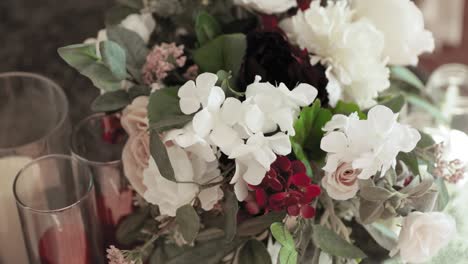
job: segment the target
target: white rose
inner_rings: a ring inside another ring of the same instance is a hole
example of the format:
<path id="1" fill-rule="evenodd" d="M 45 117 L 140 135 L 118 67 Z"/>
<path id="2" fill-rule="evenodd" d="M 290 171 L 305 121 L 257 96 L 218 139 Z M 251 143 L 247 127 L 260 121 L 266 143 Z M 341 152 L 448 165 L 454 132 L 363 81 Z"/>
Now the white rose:
<path id="1" fill-rule="evenodd" d="M 130 137 L 138 134 L 142 131 L 148 130 L 148 125 L 149 121 L 147 115 L 147 107 L 150 99 L 146 96 L 141 96 L 134 99 L 133 102 L 124 109 L 122 114 L 121 121 L 122 126 Z"/>
<path id="2" fill-rule="evenodd" d="M 297 4 L 296 0 L 236 0 L 233 2 L 237 5 L 243 6 L 243 7 L 252 9 L 259 12 L 267 14 L 281 13 L 286 11 L 292 8 L 297 6 Z"/>
<path id="3" fill-rule="evenodd" d="M 144 43 L 148 43 L 149 40 L 151 35 L 154 30 L 156 25 L 155 21 L 152 16 L 152 14 L 146 13 L 144 14 L 132 14 L 126 17 L 121 23 L 122 26 L 127 29 L 135 32 L 146 42 Z"/>
<path id="4" fill-rule="evenodd" d="M 213 183 L 222 180 L 216 161 L 209 164 L 199 157 L 190 152 L 190 159 L 189 154 L 177 145 L 173 145 L 167 148 L 168 155 L 175 174 L 176 180 L 183 183 L 178 183 L 165 179 L 161 174 L 154 160 L 150 156 L 149 163 L 149 167 L 143 171 L 143 183 L 147 189 L 144 193 L 144 198 L 150 203 L 158 205 L 162 215 L 175 216 L 177 209 L 187 204 L 192 204 L 197 196 L 200 200 L 203 210 L 211 210 L 216 203 L 223 197 L 223 193 L 219 186 L 213 187 L 200 191 L 199 185 L 187 182 L 194 182 L 200 184 Z"/>
<path id="5" fill-rule="evenodd" d="M 419 212 L 413 212 L 404 218 L 402 229 L 400 231 L 397 248 L 391 252 L 399 250 L 401 258 L 406 262 L 415 263 L 421 263 L 429 260 L 438 253 L 439 250 L 446 246 L 455 235 L 456 233 L 456 224 L 454 219 L 450 216 L 446 214 L 438 212 L 423 213 Z"/>
<path id="6" fill-rule="evenodd" d="M 123 150 L 122 155 L 122 159 L 123 167 L 125 175 L 129 182 L 137 193 L 143 196 L 144 192 L 146 191 L 146 187 L 143 183 L 143 172 L 148 166 L 148 161 L 150 156 L 149 141 L 149 135 L 147 131 L 142 131 L 135 135 L 130 136 Z"/>
<path id="7" fill-rule="evenodd" d="M 353 0 L 353 8 L 356 13 L 356 17 L 369 19 L 379 31 L 383 33 L 385 37 L 385 46 L 383 55 L 389 57 L 389 63 L 396 65 L 416 65 L 418 62 L 418 56 L 425 52 L 432 52 L 434 49 L 434 39 L 432 33 L 424 29 L 424 22 L 422 13 L 412 1 L 408 0 Z"/>
<path id="8" fill-rule="evenodd" d="M 323 187 L 327 190 L 328 195 L 332 198 L 336 200 L 346 200 L 354 197 L 359 189 L 358 180 L 358 175 L 360 174 L 360 170 L 357 169 L 353 169 L 352 165 L 348 163 L 342 163 L 335 172 L 329 173 L 322 179 L 322 183 Z"/>

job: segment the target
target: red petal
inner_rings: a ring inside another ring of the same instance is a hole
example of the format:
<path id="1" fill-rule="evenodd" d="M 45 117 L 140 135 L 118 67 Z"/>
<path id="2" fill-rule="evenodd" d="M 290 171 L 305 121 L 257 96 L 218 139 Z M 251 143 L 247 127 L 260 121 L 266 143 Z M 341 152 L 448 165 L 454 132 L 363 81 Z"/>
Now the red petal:
<path id="1" fill-rule="evenodd" d="M 269 183 L 269 187 L 275 191 L 282 191 L 284 186 L 283 185 L 278 179 L 274 178 L 275 179 L 270 179 Z"/>
<path id="2" fill-rule="evenodd" d="M 267 200 L 267 195 L 265 191 L 266 190 L 261 189 L 257 189 L 255 193 L 256 193 L 256 200 L 259 206 L 263 208 L 264 207 L 266 206 Z"/>
<path id="3" fill-rule="evenodd" d="M 288 193 L 284 192 L 280 192 L 282 193 L 277 193 L 270 196 L 270 201 L 283 201 L 288 197 Z"/>
<path id="4" fill-rule="evenodd" d="M 300 174 L 295 174 L 290 177 L 288 185 L 289 187 L 291 184 L 291 183 L 296 186 L 298 186 L 300 187 L 309 185 L 311 182 L 310 178 L 304 173 L 298 173 Z"/>
<path id="5" fill-rule="evenodd" d="M 283 156 L 278 156 L 275 162 L 274 161 L 274 166 L 278 168 L 280 171 L 285 172 L 289 171 L 291 168 L 291 162 L 287 157 Z"/>
<path id="6" fill-rule="evenodd" d="M 290 216 L 298 216 L 300 212 L 300 209 L 298 205 L 292 205 L 287 208 L 287 211 Z"/>
<path id="7" fill-rule="evenodd" d="M 274 15 L 262 15 L 261 17 L 264 29 L 268 31 L 269 30 L 274 30 L 278 28 L 278 17 L 277 17 Z"/>
<path id="8" fill-rule="evenodd" d="M 293 160 L 291 164 L 292 168 L 292 172 L 293 174 L 302 173 L 306 173 L 306 168 L 304 164 L 300 161 L 296 160 L 294 162 Z"/>
<path id="9" fill-rule="evenodd" d="M 304 195 L 302 202 L 307 204 L 311 202 L 312 202 L 312 200 L 320 195 L 321 191 L 320 187 L 317 185 L 310 185 L 305 188 L 303 193 Z"/>
<path id="10" fill-rule="evenodd" d="M 314 217 L 316 212 L 314 208 L 312 206 L 308 205 L 303 205 L 300 210 L 301 212 L 302 217 L 308 219 L 308 218 L 312 218 Z"/>
<path id="11" fill-rule="evenodd" d="M 245 207 L 248 213 L 252 215 L 256 215 L 259 214 L 260 210 L 260 209 L 257 203 L 253 201 L 248 201 L 250 202 L 245 202 Z"/>
<path id="12" fill-rule="evenodd" d="M 297 3 L 298 1 L 298 5 L 301 10 L 304 11 L 308 9 L 309 9 L 311 2 L 311 0 L 298 0 Z"/>

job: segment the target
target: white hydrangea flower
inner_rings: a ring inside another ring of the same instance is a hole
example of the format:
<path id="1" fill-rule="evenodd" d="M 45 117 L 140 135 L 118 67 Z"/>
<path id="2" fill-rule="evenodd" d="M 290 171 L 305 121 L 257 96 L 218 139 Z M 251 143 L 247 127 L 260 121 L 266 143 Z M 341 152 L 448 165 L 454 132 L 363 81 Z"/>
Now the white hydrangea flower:
<path id="1" fill-rule="evenodd" d="M 234 0 L 234 4 L 255 10 L 255 11 L 267 14 L 281 13 L 286 11 L 292 8 L 297 6 L 297 4 L 296 0 L 240 0 Z"/>
<path id="2" fill-rule="evenodd" d="M 217 75 L 212 73 L 203 73 L 196 78 L 195 82 L 191 80 L 187 82 L 179 89 L 178 94 L 180 100 L 179 104 L 182 112 L 187 115 L 192 114 L 196 112 L 202 107 L 207 107 L 210 102 L 212 108 L 216 105 L 221 105 L 225 98 L 224 93 L 220 87 L 216 86 L 216 83 L 218 79 Z M 208 100 L 211 94 L 211 102 Z"/>
<path id="3" fill-rule="evenodd" d="M 425 52 L 433 52 L 435 45 L 433 36 L 430 31 L 424 29 L 424 22 L 423 15 L 414 2 L 409 0 L 382 0 L 378 1 L 372 0 L 353 0 L 353 9 L 355 12 L 355 17 L 369 19 L 376 28 L 384 34 L 385 39 L 384 56 L 389 57 L 389 63 L 395 65 L 416 65 L 418 62 L 418 56 Z"/>
<path id="4" fill-rule="evenodd" d="M 158 205 L 162 215 L 175 216 L 177 209 L 187 204 L 192 204 L 197 196 L 198 197 L 204 210 L 211 210 L 216 203 L 223 197 L 223 192 L 219 186 L 213 187 L 200 191 L 199 185 L 186 182 L 194 182 L 200 184 L 205 184 L 215 182 L 221 180 L 220 173 L 217 161 L 207 162 L 200 157 L 188 152 L 176 145 L 167 148 L 168 155 L 175 173 L 176 180 L 183 183 L 172 182 L 164 178 L 159 171 L 156 163 L 151 156 L 148 168 L 144 170 L 143 177 L 143 183 L 147 188 L 144 194 L 144 199 L 150 203 Z"/>
<path id="5" fill-rule="evenodd" d="M 248 130 L 254 133 L 268 133 L 276 131 L 279 125 L 280 130 L 287 133 L 291 136 L 296 135 L 293 127 L 294 121 L 300 113 L 300 107 L 304 107 L 310 105 L 315 99 L 318 93 L 317 89 L 308 84 L 300 84 L 291 91 L 282 83 L 277 87 L 267 82 L 260 82 L 261 78 L 257 76 L 255 82 L 247 87 L 246 92 L 246 99 L 243 103 L 243 121 Z"/>
<path id="6" fill-rule="evenodd" d="M 327 133 L 322 139 L 320 148 L 328 153 L 325 167 L 323 168 L 326 173 L 323 183 L 332 198 L 338 199 L 342 199 L 343 194 L 332 192 L 344 192 L 345 189 L 333 188 L 327 188 L 327 185 L 331 183 L 329 177 L 337 177 L 343 174 L 343 179 L 352 181 L 354 193 L 357 187 L 357 181 L 348 177 L 351 171 L 339 171 L 343 164 L 352 164 L 350 168 L 357 177 L 361 179 L 368 179 L 380 172 L 381 175 L 385 174 L 387 170 L 396 165 L 396 157 L 399 152 L 409 152 L 413 150 L 421 137 L 417 130 L 401 124 L 397 122 L 398 114 L 394 114 L 388 107 L 378 105 L 370 109 L 367 120 L 359 120 L 357 114 L 353 114 L 348 117 L 341 115 L 336 115 L 325 125 L 324 129 Z M 347 192 L 351 193 L 349 188 L 346 188 Z M 346 195 L 346 199 L 351 198 Z"/>
<path id="7" fill-rule="evenodd" d="M 389 87 L 389 73 L 383 53 L 384 45 L 384 35 L 367 19 L 353 20 L 353 14 L 346 1 L 329 2 L 327 7 L 320 6 L 320 1 L 314 1 L 306 11 L 299 11 L 290 21 L 281 24 L 286 32 L 301 47 L 316 55 L 312 59 L 312 63 L 320 62 L 328 67 L 328 79 L 336 79 L 341 86 L 334 82 L 327 90 L 331 91 L 334 96 L 341 94 L 342 99 L 355 101 L 362 107 L 368 107 L 375 104 L 374 98 L 382 91 Z M 334 98 L 332 103 L 338 100 Z"/>

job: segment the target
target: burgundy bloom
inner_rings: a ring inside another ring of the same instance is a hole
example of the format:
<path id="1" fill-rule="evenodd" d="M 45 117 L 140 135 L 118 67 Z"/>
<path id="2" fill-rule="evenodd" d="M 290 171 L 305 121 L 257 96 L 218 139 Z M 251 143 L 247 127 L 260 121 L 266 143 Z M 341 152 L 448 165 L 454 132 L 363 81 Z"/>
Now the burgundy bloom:
<path id="1" fill-rule="evenodd" d="M 286 210 L 290 216 L 295 216 L 300 215 L 305 218 L 311 218 L 315 216 L 315 209 L 310 205 L 315 198 L 320 195 L 321 190 L 319 186 L 312 183 L 311 179 L 306 174 L 306 169 L 302 162 L 298 161 L 290 161 L 287 157 L 281 156 L 271 165 L 270 171 L 265 176 L 261 184 L 257 186 L 249 186 L 255 191 L 255 201 L 251 194 L 245 203 L 250 213 L 258 214 L 262 208 L 266 211 L 281 211 Z"/>
<path id="2" fill-rule="evenodd" d="M 318 97 L 324 105 L 328 103 L 328 95 L 326 88 L 328 81 L 325 74 L 325 68 L 319 64 L 312 66 L 307 51 L 301 49 L 292 45 L 288 42 L 287 38 L 277 26 L 275 17 L 263 16 L 264 28 L 269 31 L 256 31 L 250 32 L 247 36 L 247 48 L 243 63 L 240 70 L 239 77 L 239 86 L 240 90 L 245 90 L 248 85 L 254 82 L 255 76 L 259 75 L 265 81 L 275 84 L 284 83 L 288 88 L 293 89 L 300 83 L 307 83 L 318 89 Z"/>

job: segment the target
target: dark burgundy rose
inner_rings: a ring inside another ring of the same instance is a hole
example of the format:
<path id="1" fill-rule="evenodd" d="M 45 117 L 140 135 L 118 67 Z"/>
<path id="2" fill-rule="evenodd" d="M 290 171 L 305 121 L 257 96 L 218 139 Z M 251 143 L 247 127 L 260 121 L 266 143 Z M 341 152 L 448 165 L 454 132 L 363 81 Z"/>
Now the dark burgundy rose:
<path id="1" fill-rule="evenodd" d="M 300 83 L 307 83 L 314 86 L 318 89 L 318 97 L 324 105 L 328 103 L 328 96 L 326 89 L 328 81 L 325 75 L 325 68 L 320 65 L 311 66 L 308 53 L 290 44 L 284 35 L 279 29 L 270 31 L 258 31 L 250 32 L 247 36 L 247 48 L 246 52 L 239 76 L 239 85 L 241 90 L 245 90 L 248 85 L 254 82 L 256 75 L 262 76 L 262 81 L 267 81 L 274 84 L 284 83 L 288 88 L 293 89 Z"/>

